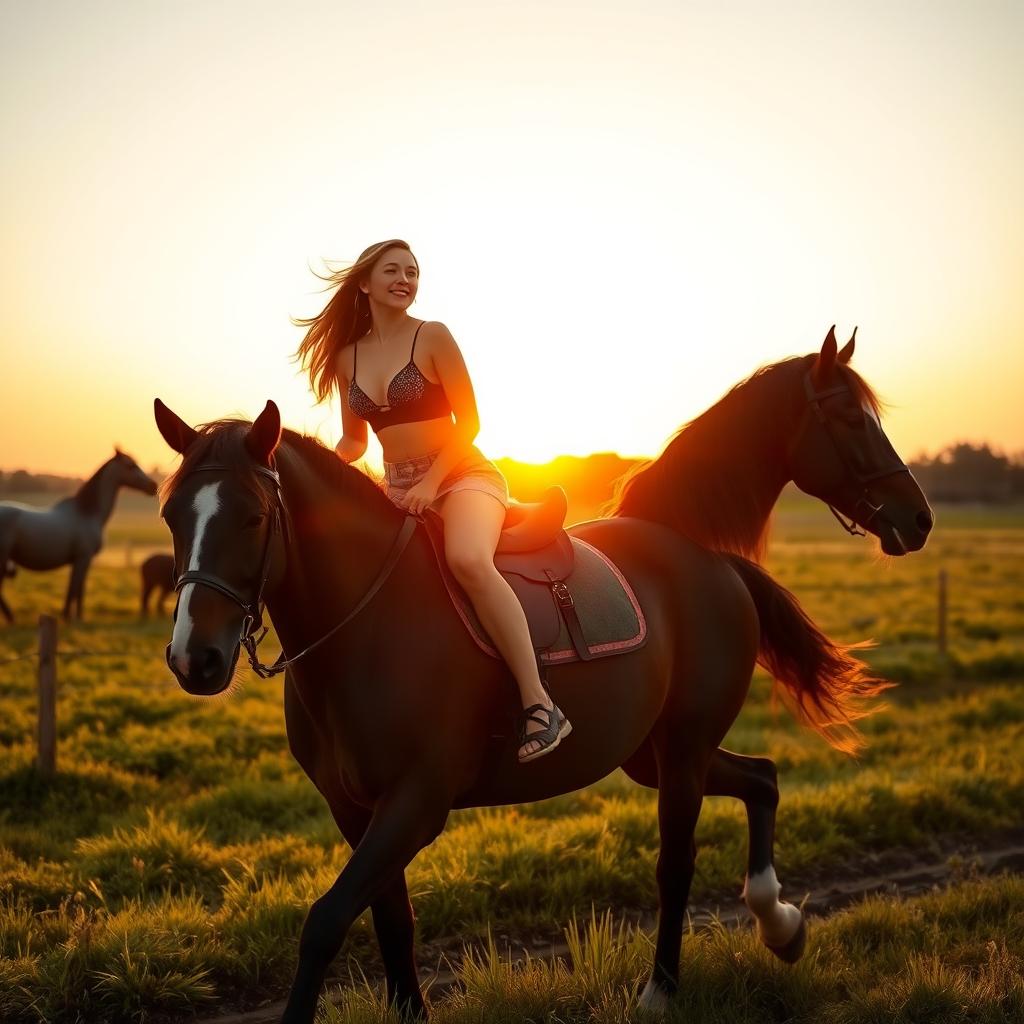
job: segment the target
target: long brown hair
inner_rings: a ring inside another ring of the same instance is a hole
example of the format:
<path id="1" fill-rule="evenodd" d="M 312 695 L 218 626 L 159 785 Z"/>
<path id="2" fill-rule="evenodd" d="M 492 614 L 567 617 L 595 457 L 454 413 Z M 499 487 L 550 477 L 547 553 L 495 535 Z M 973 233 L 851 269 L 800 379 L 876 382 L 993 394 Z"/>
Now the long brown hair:
<path id="1" fill-rule="evenodd" d="M 338 285 L 337 290 L 320 313 L 310 319 L 293 319 L 294 325 L 306 327 L 307 331 L 295 355 L 309 375 L 311 387 L 319 403 L 328 399 L 336 386 L 335 361 L 340 350 L 368 333 L 372 325 L 369 297 L 358 287 L 369 275 L 379 258 L 390 249 L 396 247 L 404 249 L 416 260 L 408 242 L 398 239 L 391 239 L 368 246 L 351 265 L 316 276 L 332 285 Z"/>

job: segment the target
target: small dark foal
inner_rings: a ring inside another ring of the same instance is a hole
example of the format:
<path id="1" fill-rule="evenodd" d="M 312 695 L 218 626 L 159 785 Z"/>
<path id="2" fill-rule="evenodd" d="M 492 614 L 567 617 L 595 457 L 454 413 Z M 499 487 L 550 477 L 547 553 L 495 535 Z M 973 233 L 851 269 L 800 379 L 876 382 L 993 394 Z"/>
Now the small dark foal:
<path id="1" fill-rule="evenodd" d="M 154 590 L 158 591 L 156 610 L 163 613 L 163 605 L 167 595 L 174 591 L 174 557 L 169 554 L 154 554 L 147 558 L 142 564 L 140 568 L 142 586 L 141 593 L 141 604 L 140 613 L 144 616 L 148 614 L 148 605 L 150 596 Z"/>

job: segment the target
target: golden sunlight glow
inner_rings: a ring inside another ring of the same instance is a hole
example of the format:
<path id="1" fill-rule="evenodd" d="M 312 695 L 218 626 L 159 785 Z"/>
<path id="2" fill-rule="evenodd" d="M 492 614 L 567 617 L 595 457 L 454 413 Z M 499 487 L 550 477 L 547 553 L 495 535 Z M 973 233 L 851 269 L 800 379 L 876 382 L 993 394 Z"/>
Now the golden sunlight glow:
<path id="1" fill-rule="evenodd" d="M 846 3 L 787 9 L 647 0 L 473 5 L 455 0 L 377 8 L 325 2 L 255 10 L 237 0 L 209 8 L 115 3 L 96 10 L 68 2 L 23 7 L 5 19 L 0 113 L 11 147 L 0 173 L 6 203 L 0 211 L 3 466 L 84 474 L 120 443 L 146 465 L 171 463 L 150 416 L 156 394 L 190 422 L 257 413 L 272 396 L 289 424 L 334 444 L 341 430 L 337 405 L 316 408 L 290 357 L 301 336 L 289 319 L 317 310 L 326 299 L 309 267 L 352 257 L 373 240 L 397 235 L 411 240 L 424 270 L 415 316 L 447 322 L 464 350 L 477 392 L 485 453 L 540 463 L 560 453 L 654 454 L 674 430 L 763 363 L 817 347 L 832 322 L 842 336 L 859 324 L 856 366 L 891 404 L 885 425 L 907 457 L 964 438 L 1024 449 L 1024 418 L 1020 417 L 1023 216 L 1020 41 L 1024 8 L 940 4 L 888 11 L 884 20 Z"/>

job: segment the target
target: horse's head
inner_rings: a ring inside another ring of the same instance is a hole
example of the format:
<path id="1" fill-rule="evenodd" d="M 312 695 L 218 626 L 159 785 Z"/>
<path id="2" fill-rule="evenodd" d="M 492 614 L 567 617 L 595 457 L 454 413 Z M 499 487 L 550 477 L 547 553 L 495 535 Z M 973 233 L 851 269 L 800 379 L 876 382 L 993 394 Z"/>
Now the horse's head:
<path id="1" fill-rule="evenodd" d="M 115 449 L 115 454 L 108 464 L 114 468 L 117 486 L 137 490 L 149 495 L 155 495 L 157 491 L 157 483 L 143 472 L 132 457 L 119 449 Z"/>
<path id="2" fill-rule="evenodd" d="M 178 596 L 172 638 L 166 652 L 167 663 L 181 686 L 189 693 L 207 696 L 223 692 L 232 679 L 241 643 L 259 628 L 260 606 L 265 591 L 272 590 L 283 576 L 285 567 L 281 501 L 272 458 L 281 436 L 280 413 L 271 401 L 253 424 L 223 420 L 196 432 L 157 398 L 154 413 L 159 430 L 171 448 L 183 455 L 183 463 L 168 483 L 161 513 L 173 536 Z"/>
<path id="3" fill-rule="evenodd" d="M 877 401 L 862 380 L 847 366 L 854 351 L 856 329 L 845 347 L 839 352 L 833 327 L 829 332 L 819 354 L 807 358 L 801 384 L 802 417 L 789 451 L 791 477 L 800 488 L 847 516 L 855 526 L 880 538 L 882 550 L 889 555 L 901 555 L 923 548 L 935 518 L 922 491 L 885 434 L 880 423 Z M 843 524 L 852 533 L 856 527 Z"/>

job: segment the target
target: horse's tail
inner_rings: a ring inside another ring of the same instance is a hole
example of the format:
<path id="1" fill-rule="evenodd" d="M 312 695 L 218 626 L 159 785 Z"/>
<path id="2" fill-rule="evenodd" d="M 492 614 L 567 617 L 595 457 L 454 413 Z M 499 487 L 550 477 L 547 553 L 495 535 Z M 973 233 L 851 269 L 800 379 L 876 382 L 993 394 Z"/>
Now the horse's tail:
<path id="1" fill-rule="evenodd" d="M 833 746 L 848 753 L 855 753 L 864 743 L 855 722 L 879 709 L 865 703 L 893 684 L 870 675 L 869 666 L 849 652 L 871 646 L 871 641 L 850 645 L 836 644 L 813 623 L 790 592 L 774 580 L 764 569 L 740 555 L 723 553 L 723 557 L 733 566 L 751 595 L 760 618 L 760 652 L 758 661 L 773 677 L 784 689 L 783 699 L 799 720 L 820 734 Z"/>

